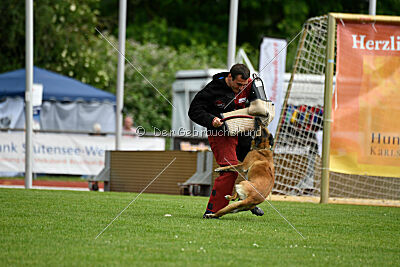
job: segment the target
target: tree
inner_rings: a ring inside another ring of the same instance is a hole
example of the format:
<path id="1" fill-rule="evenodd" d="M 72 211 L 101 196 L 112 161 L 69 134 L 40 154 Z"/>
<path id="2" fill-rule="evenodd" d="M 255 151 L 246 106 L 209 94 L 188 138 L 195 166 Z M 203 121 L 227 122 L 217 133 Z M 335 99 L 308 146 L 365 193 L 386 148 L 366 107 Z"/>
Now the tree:
<path id="1" fill-rule="evenodd" d="M 126 56 L 155 86 L 157 91 L 130 65 L 126 63 L 125 88 L 125 110 L 135 116 L 135 121 L 149 130 L 154 126 L 161 129 L 169 129 L 172 107 L 164 97 L 172 102 L 171 89 L 177 71 L 183 69 L 224 68 L 227 55 L 229 8 L 230 0 L 156 0 L 152 1 L 137 0 L 128 2 Z M 35 0 L 34 5 L 34 59 L 35 65 L 69 76 L 102 89 L 115 93 L 117 61 L 118 53 L 97 33 L 96 28 L 117 46 L 118 20 L 118 0 L 87 0 L 83 1 L 69 0 L 58 1 L 46 0 Z M 239 2 L 239 16 L 237 44 L 245 49 L 255 67 L 258 63 L 260 41 L 263 36 L 287 39 L 289 41 L 300 31 L 307 18 L 325 14 L 331 11 L 358 13 L 368 13 L 368 0 L 342 0 L 327 2 L 312 0 L 244 0 Z M 3 3 L 0 12 L 0 36 L 2 43 L 0 47 L 0 72 L 23 68 L 25 64 L 25 2 L 18 0 L 8 0 Z M 400 9 L 395 0 L 378 1 L 377 14 L 398 14 Z M 295 40 L 288 48 L 287 72 L 291 69 L 297 42 Z"/>

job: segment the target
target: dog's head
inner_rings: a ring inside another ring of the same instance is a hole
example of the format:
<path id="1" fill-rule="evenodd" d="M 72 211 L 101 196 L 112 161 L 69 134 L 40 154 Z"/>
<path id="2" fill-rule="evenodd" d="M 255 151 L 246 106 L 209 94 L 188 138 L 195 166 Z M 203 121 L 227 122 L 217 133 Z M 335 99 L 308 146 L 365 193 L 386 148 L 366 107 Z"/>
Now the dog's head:
<path id="1" fill-rule="evenodd" d="M 258 130 L 257 130 L 254 138 L 252 142 L 252 149 L 272 149 L 274 141 L 274 139 L 273 135 L 269 132 L 267 128 L 261 124 L 258 125 Z"/>

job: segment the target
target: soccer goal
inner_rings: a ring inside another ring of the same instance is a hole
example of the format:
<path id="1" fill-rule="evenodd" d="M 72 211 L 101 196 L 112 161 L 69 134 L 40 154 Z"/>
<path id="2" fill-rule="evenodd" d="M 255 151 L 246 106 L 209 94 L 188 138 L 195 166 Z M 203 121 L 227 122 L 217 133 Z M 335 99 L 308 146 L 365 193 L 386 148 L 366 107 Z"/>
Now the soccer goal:
<path id="1" fill-rule="evenodd" d="M 348 200 L 355 199 L 357 203 L 361 202 L 394 205 L 400 205 L 400 122 L 390 120 L 400 114 L 400 103 L 399 99 L 400 95 L 395 89 L 400 87 L 400 59 L 400 32 L 399 28 L 400 17 L 359 15 L 331 13 L 329 15 L 308 19 L 304 25 L 300 36 L 291 78 L 288 86 L 275 138 L 274 155 L 276 181 L 272 194 L 295 196 L 308 196 L 319 197 L 322 203 L 337 199 Z M 352 46 L 346 49 L 345 44 Z M 399 107 L 392 107 L 398 103 Z"/>

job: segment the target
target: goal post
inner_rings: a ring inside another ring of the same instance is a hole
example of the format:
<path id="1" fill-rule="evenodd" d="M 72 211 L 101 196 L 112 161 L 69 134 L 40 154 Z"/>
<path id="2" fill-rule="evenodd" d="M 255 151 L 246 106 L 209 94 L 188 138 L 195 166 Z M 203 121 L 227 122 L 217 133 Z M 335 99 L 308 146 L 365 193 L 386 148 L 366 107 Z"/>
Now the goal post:
<path id="1" fill-rule="evenodd" d="M 324 98 L 323 131 L 322 158 L 321 188 L 321 192 L 320 203 L 328 203 L 329 195 L 329 162 L 330 140 L 330 131 L 332 118 L 331 117 L 332 99 L 333 83 L 333 79 L 335 58 L 335 45 L 336 23 L 335 19 L 332 14 L 328 14 L 328 31 L 326 57 L 326 63 L 324 91 Z"/>
<path id="2" fill-rule="evenodd" d="M 396 206 L 400 205 L 400 171 L 397 175 L 381 175 L 345 172 L 338 171 L 330 165 L 332 154 L 332 144 L 335 152 L 339 142 L 331 144 L 332 136 L 331 128 L 335 127 L 333 122 L 337 121 L 331 112 L 337 109 L 337 59 L 337 29 L 343 26 L 347 23 L 368 24 L 376 31 L 375 24 L 382 28 L 380 24 L 391 25 L 400 25 L 400 17 L 388 16 L 376 16 L 338 13 L 330 13 L 325 16 L 311 18 L 304 23 L 298 46 L 291 76 L 288 84 L 275 138 L 274 151 L 274 156 L 276 180 L 273 191 L 275 195 L 316 197 L 320 203 L 327 203 L 333 199 L 354 199 L 373 204 L 375 200 L 379 203 L 395 203 Z M 352 51 L 345 51 L 347 56 L 340 59 L 350 66 L 360 69 L 372 60 L 357 65 L 351 61 Z M 394 31 L 400 45 L 400 34 L 397 27 Z M 395 148 L 400 158 L 400 134 L 399 137 L 399 147 Z M 390 53 L 386 60 L 393 60 Z M 395 53 L 400 53 L 400 47 Z"/>

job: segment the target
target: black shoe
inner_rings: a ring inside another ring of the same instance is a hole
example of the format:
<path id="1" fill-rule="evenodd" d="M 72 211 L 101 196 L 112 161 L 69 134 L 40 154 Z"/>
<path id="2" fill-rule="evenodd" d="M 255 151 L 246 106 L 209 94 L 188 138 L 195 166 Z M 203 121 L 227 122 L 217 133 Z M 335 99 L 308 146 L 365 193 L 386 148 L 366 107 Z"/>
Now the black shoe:
<path id="1" fill-rule="evenodd" d="M 214 213 L 208 210 L 205 210 L 207 211 L 203 214 L 203 218 L 206 219 L 220 219 L 216 217 L 209 217 L 205 216 L 208 214 L 212 214 Z"/>
<path id="2" fill-rule="evenodd" d="M 264 214 L 263 210 L 261 208 L 257 207 L 254 208 L 249 211 L 253 212 L 251 213 L 257 216 L 263 216 Z"/>

